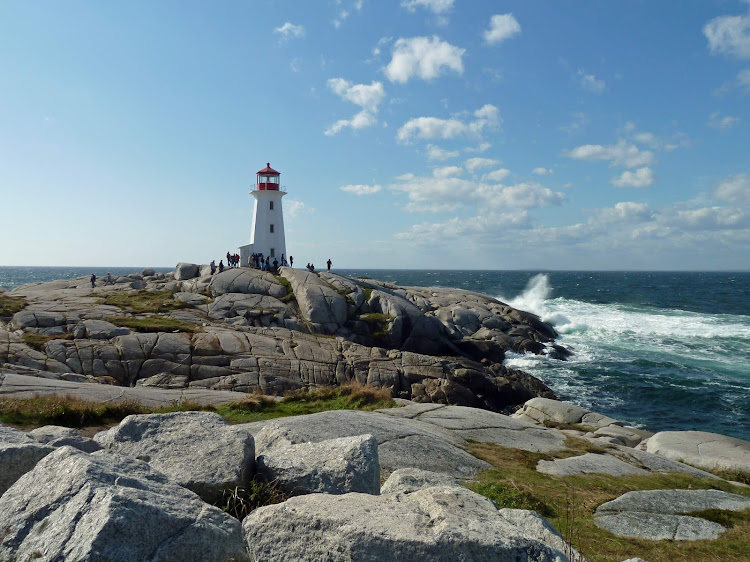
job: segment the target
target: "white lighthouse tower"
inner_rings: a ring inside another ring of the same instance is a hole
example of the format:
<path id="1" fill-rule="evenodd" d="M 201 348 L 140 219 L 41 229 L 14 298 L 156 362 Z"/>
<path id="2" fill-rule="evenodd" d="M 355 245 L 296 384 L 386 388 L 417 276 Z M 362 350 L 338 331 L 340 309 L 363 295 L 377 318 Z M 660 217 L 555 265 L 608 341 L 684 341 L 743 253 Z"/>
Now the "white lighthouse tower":
<path id="1" fill-rule="evenodd" d="M 266 257 L 270 257 L 272 263 L 276 258 L 280 264 L 282 255 L 287 259 L 282 204 L 282 197 L 287 193 L 280 189 L 280 173 L 270 167 L 270 162 L 265 168 L 257 172 L 255 189 L 250 192 L 255 199 L 250 243 L 240 247 L 241 265 L 247 266 L 249 257 L 254 253 L 262 254 Z"/>

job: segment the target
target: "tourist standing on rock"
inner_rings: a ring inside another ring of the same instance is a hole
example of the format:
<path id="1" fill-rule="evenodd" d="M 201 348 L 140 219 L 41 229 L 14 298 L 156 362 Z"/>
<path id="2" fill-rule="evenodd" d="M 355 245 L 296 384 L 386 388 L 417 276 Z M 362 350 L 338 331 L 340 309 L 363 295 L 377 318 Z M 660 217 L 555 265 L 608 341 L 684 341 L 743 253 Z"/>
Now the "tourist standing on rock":
<path id="1" fill-rule="evenodd" d="M 289 260 L 289 267 L 293 267 L 293 256 L 290 255 Z"/>
<path id="2" fill-rule="evenodd" d="M 224 269 L 223 261 L 221 260 L 220 259 L 219 266 L 219 273 L 222 273 Z"/>
<path id="3" fill-rule="evenodd" d="M 328 271 L 330 271 L 332 263 L 332 262 L 329 257 L 326 263 L 327 263 L 327 267 Z"/>
<path id="4" fill-rule="evenodd" d="M 279 263 L 277 259 L 274 259 L 273 264 L 273 269 L 276 274 L 278 271 L 278 269 Z"/>
<path id="5" fill-rule="evenodd" d="M 210 265 L 211 275 L 214 275 L 216 270 L 216 265 L 215 260 L 212 259 L 211 263 L 210 261 Z"/>
<path id="6" fill-rule="evenodd" d="M 108 285 L 113 284 L 112 278 L 110 272 L 107 272 L 107 276 L 106 283 L 104 284 Z"/>
<path id="7" fill-rule="evenodd" d="M 91 281 L 91 285 L 93 289 L 95 286 L 96 279 L 97 279 L 95 274 L 93 273 L 92 273 L 90 281 Z"/>

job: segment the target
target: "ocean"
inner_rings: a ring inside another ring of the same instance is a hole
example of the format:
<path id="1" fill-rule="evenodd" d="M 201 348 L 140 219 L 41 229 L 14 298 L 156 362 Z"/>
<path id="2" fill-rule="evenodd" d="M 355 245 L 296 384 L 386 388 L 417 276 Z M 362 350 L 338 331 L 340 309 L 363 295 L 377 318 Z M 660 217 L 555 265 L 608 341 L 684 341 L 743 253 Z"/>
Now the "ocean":
<path id="1" fill-rule="evenodd" d="M 531 373 L 551 387 L 559 398 L 651 431 L 674 430 L 697 430 L 714 432 L 750 440 L 750 272 L 578 272 L 376 270 L 334 270 L 346 276 L 366 276 L 403 285 L 460 288 L 487 294 L 518 308 L 536 313 L 554 326 L 560 334 L 558 342 L 575 353 L 567 362 L 531 355 L 509 355 L 505 365 Z M 26 268 L 0 267 L 0 287 L 11 288 L 24 283 L 111 272 L 113 276 L 143 268 Z M 166 272 L 171 268 L 155 268 Z"/>

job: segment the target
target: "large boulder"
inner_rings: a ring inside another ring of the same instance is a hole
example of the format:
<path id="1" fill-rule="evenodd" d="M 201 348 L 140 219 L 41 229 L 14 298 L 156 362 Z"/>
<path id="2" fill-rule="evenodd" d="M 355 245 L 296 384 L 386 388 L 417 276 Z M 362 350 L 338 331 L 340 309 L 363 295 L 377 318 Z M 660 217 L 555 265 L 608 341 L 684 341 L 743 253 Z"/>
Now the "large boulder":
<path id="1" fill-rule="evenodd" d="M 174 274 L 174 279 L 178 281 L 191 279 L 197 277 L 199 274 L 199 268 L 198 264 L 181 262 L 177 264 Z"/>
<path id="2" fill-rule="evenodd" d="M 640 449 L 670 459 L 680 461 L 707 470 L 739 471 L 750 475 L 750 442 L 735 438 L 718 434 L 698 431 L 667 431 L 657 433 L 637 446 Z"/>
<path id="3" fill-rule="evenodd" d="M 29 435 L 38 442 L 53 447 L 60 447 L 68 445 L 85 452 L 91 453 L 103 449 L 95 440 L 83 436 L 72 428 L 49 425 L 32 430 Z"/>
<path id="4" fill-rule="evenodd" d="M 272 296 L 277 299 L 284 297 L 287 293 L 287 289 L 280 283 L 275 278 L 271 273 L 249 268 L 230 268 L 214 276 L 211 280 L 209 288 L 213 296 L 217 296 L 229 293 L 256 294 Z"/>
<path id="5" fill-rule="evenodd" d="M 167 477 L 140 461 L 100 452 L 89 455 L 70 447 L 63 447 L 50 454 L 6 492 L 0 499 L 0 560 L 102 560 L 129 562 L 134 560 L 163 561 L 248 561 L 239 522 L 220 510 L 203 502 L 197 495 L 169 481 Z"/>
<path id="6" fill-rule="evenodd" d="M 326 560 L 331 562 L 356 560 L 507 561 L 530 561 L 561 562 L 569 560 L 562 551 L 534 536 L 525 536 L 521 528 L 501 516 L 491 501 L 462 487 L 452 486 L 435 486 L 421 489 L 409 494 L 399 493 L 378 496 L 354 493 L 339 495 L 312 494 L 293 498 L 281 504 L 259 508 L 246 517 L 243 524 L 248 550 L 253 559 L 271 561 L 304 560 Z"/>
<path id="7" fill-rule="evenodd" d="M 348 305 L 345 297 L 332 288 L 315 273 L 287 268 L 282 268 L 281 275 L 290 282 L 298 305 L 303 318 L 314 325 L 317 330 L 329 334 L 335 333 L 347 322 L 348 314 Z"/>
<path id="8" fill-rule="evenodd" d="M 270 433 L 281 432 L 285 435 L 280 439 L 270 438 L 275 444 L 264 448 L 264 454 L 257 457 L 257 474 L 267 480 L 278 483 L 286 493 L 297 495 L 311 493 L 341 494 L 355 492 L 378 494 L 380 487 L 380 469 L 377 442 L 372 435 L 364 435 L 326 440 L 315 443 L 304 443 L 294 444 L 287 441 L 286 430 L 275 424 L 268 424 L 258 436 L 258 441 L 268 441 Z"/>
<path id="9" fill-rule="evenodd" d="M 168 476 L 173 481 L 193 491 L 210 503 L 220 500 L 224 490 L 247 485 L 254 473 L 255 449 L 252 434 L 238 426 L 228 426 L 221 417 L 214 413 L 193 411 L 162 414 L 130 415 L 117 426 L 96 435 L 94 439 L 108 451 L 145 461 Z"/>
<path id="10" fill-rule="evenodd" d="M 8 427 L 0 426 L 0 496 L 18 480 L 18 479 L 32 469 L 44 457 L 54 451 L 53 447 L 41 444 L 37 442 L 25 433 Z"/>

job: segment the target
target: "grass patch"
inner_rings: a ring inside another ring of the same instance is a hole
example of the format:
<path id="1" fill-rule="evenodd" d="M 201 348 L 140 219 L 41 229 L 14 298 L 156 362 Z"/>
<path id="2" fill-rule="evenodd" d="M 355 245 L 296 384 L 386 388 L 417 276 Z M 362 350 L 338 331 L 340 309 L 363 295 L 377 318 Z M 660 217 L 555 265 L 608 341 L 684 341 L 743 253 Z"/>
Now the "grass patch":
<path id="1" fill-rule="evenodd" d="M 280 275 L 274 277 L 277 283 L 281 285 L 286 289 L 287 293 L 282 297 L 277 299 L 284 303 L 286 303 L 297 299 L 294 294 L 292 286 L 290 281 L 284 277 Z"/>
<path id="2" fill-rule="evenodd" d="M 650 562 L 666 562 L 676 560 L 696 560 L 714 562 L 729 560 L 747 560 L 750 541 L 750 510 L 738 513 L 707 514 L 725 527 L 729 522 L 732 526 L 715 541 L 652 541 L 617 537 L 594 525 L 593 514 L 596 507 L 629 491 L 655 489 L 718 489 L 750 497 L 750 489 L 734 486 L 726 482 L 705 479 L 678 473 L 617 477 L 605 475 L 588 475 L 559 477 L 538 473 L 535 469 L 538 460 L 566 457 L 591 451 L 582 439 L 570 438 L 565 444 L 572 448 L 553 454 L 534 453 L 482 443 L 470 443 L 469 449 L 471 453 L 493 465 L 493 469 L 480 472 L 468 487 L 492 499 L 501 507 L 552 510 L 548 519 L 563 536 L 591 562 L 619 561 L 638 556 Z"/>
<path id="3" fill-rule="evenodd" d="M 115 325 L 128 328 L 138 332 L 181 332 L 194 333 L 200 330 L 196 324 L 167 317 L 157 316 L 152 316 L 139 318 L 126 316 L 119 316 L 106 319 L 111 323 Z"/>
<path id="4" fill-rule="evenodd" d="M 0 317 L 4 317 L 11 316 L 22 309 L 27 305 L 27 301 L 22 297 L 13 297 L 2 294 L 0 294 Z"/>
<path id="5" fill-rule="evenodd" d="M 132 414 L 159 413 L 186 411 L 215 411 L 230 423 L 240 423 L 333 410 L 349 409 L 356 410 L 370 410 L 397 406 L 388 390 L 351 383 L 337 387 L 295 391 L 280 400 L 258 394 L 251 394 L 236 402 L 218 405 L 205 405 L 192 402 L 175 403 L 164 408 L 148 408 L 131 401 L 112 403 L 96 403 L 68 396 L 48 396 L 25 399 L 12 398 L 0 399 L 0 422 L 23 427 L 39 427 L 45 425 L 57 425 L 77 428 L 113 424 Z"/>
<path id="6" fill-rule="evenodd" d="M 0 399 L 0 422 L 20 426 L 39 427 L 45 425 L 56 425 L 77 428 L 95 425 L 104 425 L 118 422 L 128 415 L 144 413 L 148 411 L 135 402 L 127 401 L 115 403 L 95 403 L 68 396 L 45 396 L 26 399 Z"/>
<path id="7" fill-rule="evenodd" d="M 310 414 L 330 410 L 364 410 L 368 411 L 397 406 L 388 390 L 356 384 L 345 384 L 338 387 L 323 388 L 312 390 L 304 389 L 292 392 L 278 401 L 268 397 L 252 395 L 242 401 L 216 406 L 214 410 L 230 423 L 244 423 L 275 418 Z"/>
<path id="8" fill-rule="evenodd" d="M 287 500 L 290 496 L 283 491 L 275 481 L 271 482 L 251 481 L 247 487 L 238 487 L 224 490 L 221 502 L 215 505 L 233 517 L 241 521 L 250 513 L 259 507 L 281 503 Z"/>
<path id="9" fill-rule="evenodd" d="M 745 484 L 750 485 L 750 473 L 738 470 L 707 470 L 707 472 L 710 472 L 724 479 L 739 482 Z"/>
<path id="10" fill-rule="evenodd" d="M 93 295 L 102 299 L 103 304 L 115 306 L 132 313 L 153 313 L 166 312 L 190 307 L 190 304 L 174 299 L 171 291 L 163 291 L 151 292 L 143 290 L 137 291 L 129 291 L 117 292 L 104 295 L 94 293 Z"/>
<path id="11" fill-rule="evenodd" d="M 585 432 L 589 432 L 593 433 L 595 430 L 595 428 L 575 423 L 565 422 L 560 422 L 548 419 L 545 419 L 543 423 L 544 426 L 550 428 L 555 428 L 561 430 L 575 430 Z"/>
<path id="12" fill-rule="evenodd" d="M 390 321 L 394 320 L 393 316 L 380 313 L 369 313 L 358 316 L 360 320 L 370 325 L 373 337 L 380 339 L 387 338 L 388 334 L 388 325 Z"/>
<path id="13" fill-rule="evenodd" d="M 39 351 L 43 351 L 46 344 L 48 342 L 55 339 L 61 339 L 68 340 L 73 339 L 73 334 L 68 332 L 64 333 L 47 335 L 36 333 L 38 332 L 24 332 L 22 336 L 23 341 L 29 346 Z"/>
<path id="14" fill-rule="evenodd" d="M 364 294 L 365 298 L 365 302 L 368 302 L 371 298 L 373 290 L 374 289 L 370 288 L 360 287 L 360 288 Z"/>

